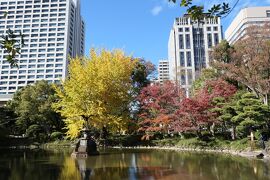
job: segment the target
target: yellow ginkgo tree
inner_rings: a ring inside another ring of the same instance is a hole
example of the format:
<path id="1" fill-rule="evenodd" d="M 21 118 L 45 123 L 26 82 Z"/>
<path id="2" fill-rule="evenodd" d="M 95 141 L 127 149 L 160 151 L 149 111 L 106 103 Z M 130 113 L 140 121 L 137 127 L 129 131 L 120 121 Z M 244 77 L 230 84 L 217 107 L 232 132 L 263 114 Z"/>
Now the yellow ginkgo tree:
<path id="1" fill-rule="evenodd" d="M 76 138 L 79 134 L 80 130 L 86 125 L 100 129 L 104 127 L 114 131 L 119 131 L 123 130 L 127 127 L 127 123 L 129 119 L 129 106 L 132 99 L 131 93 L 132 89 L 132 83 L 131 76 L 136 62 L 130 56 L 126 56 L 123 51 L 119 50 L 112 51 L 102 50 L 100 52 L 96 52 L 93 48 L 90 53 L 90 57 L 70 59 L 69 68 L 69 76 L 60 87 L 56 87 L 57 94 L 60 98 L 58 102 L 53 105 L 60 114 L 67 119 L 65 120 L 67 131 L 67 136 L 71 138 Z"/>

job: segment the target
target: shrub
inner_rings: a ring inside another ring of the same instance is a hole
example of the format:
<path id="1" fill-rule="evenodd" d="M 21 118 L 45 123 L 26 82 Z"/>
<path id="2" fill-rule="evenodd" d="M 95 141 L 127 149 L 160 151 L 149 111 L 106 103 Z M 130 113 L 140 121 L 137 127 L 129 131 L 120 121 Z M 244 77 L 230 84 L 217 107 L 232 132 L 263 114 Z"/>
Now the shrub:
<path id="1" fill-rule="evenodd" d="M 45 133 L 40 125 L 35 124 L 30 126 L 29 127 L 26 131 L 26 136 L 33 140 L 40 142 L 44 142 L 48 139 L 48 135 Z"/>
<path id="2" fill-rule="evenodd" d="M 50 139 L 53 140 L 59 140 L 63 138 L 63 133 L 59 132 L 54 132 L 50 135 Z"/>

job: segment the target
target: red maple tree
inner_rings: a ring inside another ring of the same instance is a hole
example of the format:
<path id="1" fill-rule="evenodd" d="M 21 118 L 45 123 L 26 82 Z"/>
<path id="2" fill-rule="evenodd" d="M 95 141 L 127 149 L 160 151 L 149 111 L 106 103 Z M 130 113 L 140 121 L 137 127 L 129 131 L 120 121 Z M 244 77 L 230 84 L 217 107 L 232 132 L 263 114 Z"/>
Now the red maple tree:
<path id="1" fill-rule="evenodd" d="M 216 117 L 215 113 L 211 112 L 211 108 L 215 108 L 212 102 L 214 98 L 219 97 L 223 97 L 221 98 L 227 99 L 233 95 L 234 95 L 236 91 L 236 87 L 221 79 L 214 80 L 206 81 L 202 89 L 198 90 L 192 98 L 187 98 L 183 100 L 180 104 L 179 109 L 175 115 L 175 121 L 173 121 L 171 126 L 175 132 L 182 132 L 191 131 L 196 132 L 198 136 L 201 136 L 201 131 L 204 129 L 211 131 L 210 128 L 213 124 L 218 124 L 219 122 Z"/>
<path id="2" fill-rule="evenodd" d="M 156 84 L 150 85 L 142 89 L 141 94 L 137 97 L 140 104 L 141 112 L 139 116 L 141 120 L 140 125 L 139 131 L 145 132 L 147 138 L 150 132 L 167 132 L 169 128 L 169 124 L 174 120 L 175 111 L 178 110 L 180 102 L 182 97 L 183 99 L 183 94 L 179 87 L 175 84 L 169 81 L 168 81 L 163 84 Z"/>

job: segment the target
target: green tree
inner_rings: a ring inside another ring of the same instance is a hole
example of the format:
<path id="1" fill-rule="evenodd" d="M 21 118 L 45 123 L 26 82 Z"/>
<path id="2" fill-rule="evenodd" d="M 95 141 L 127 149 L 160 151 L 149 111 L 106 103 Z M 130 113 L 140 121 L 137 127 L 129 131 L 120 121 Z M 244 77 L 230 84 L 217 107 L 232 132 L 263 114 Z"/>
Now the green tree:
<path id="1" fill-rule="evenodd" d="M 202 20 L 206 17 L 207 18 L 215 17 L 216 16 L 220 17 L 224 17 L 228 15 L 233 9 L 237 4 L 240 1 L 238 0 L 237 0 L 233 7 L 231 8 L 230 9 L 229 3 L 224 3 L 226 2 L 215 4 L 210 8 L 209 9 L 205 9 L 204 6 L 200 5 L 195 5 L 193 0 L 179 0 L 180 2 L 180 6 L 183 7 L 187 8 L 186 12 L 192 19 L 197 20 Z M 177 3 L 177 0 L 167 0 L 170 2 Z"/>
<path id="2" fill-rule="evenodd" d="M 268 106 L 263 104 L 261 100 L 256 97 L 257 96 L 252 93 L 246 93 L 241 96 L 241 97 L 237 102 L 235 108 L 237 115 L 233 117 L 232 118 L 232 122 L 238 125 L 236 127 L 241 136 L 246 136 L 251 130 L 252 132 L 252 128 L 263 126 L 265 126 L 269 124 L 269 119 L 270 111 Z"/>
<path id="3" fill-rule="evenodd" d="M 34 134 L 37 137 L 36 133 L 43 135 L 45 139 L 54 131 L 58 131 L 62 129 L 63 125 L 60 115 L 54 111 L 51 107 L 53 103 L 57 101 L 57 97 L 54 89 L 52 84 L 50 84 L 46 81 L 42 80 L 32 85 L 29 85 L 18 91 L 14 95 L 13 99 L 7 103 L 7 107 L 15 113 L 17 117 L 16 120 L 16 125 L 19 129 L 19 133 L 25 133 L 31 136 Z"/>
<path id="4" fill-rule="evenodd" d="M 192 94 L 193 94 L 197 93 L 195 92 L 203 88 L 207 81 L 216 80 L 220 77 L 220 75 L 215 69 L 211 68 L 206 68 L 204 69 L 203 69 L 201 74 L 199 78 L 195 80 L 192 84 Z"/>
<path id="5" fill-rule="evenodd" d="M 269 119 L 270 111 L 268 106 L 263 104 L 261 100 L 256 97 L 253 93 L 242 91 L 240 91 L 234 95 L 235 96 L 228 101 L 223 100 L 225 99 L 215 99 L 214 103 L 215 103 L 216 107 L 212 111 L 218 114 L 218 118 L 223 124 L 225 129 L 232 128 L 232 139 L 235 139 L 237 134 L 240 137 L 246 137 L 254 128 L 259 129 L 265 128 L 265 127 L 269 129 Z"/>
<path id="6" fill-rule="evenodd" d="M 14 112 L 7 108 L 8 107 L 2 106 L 4 107 L 0 107 L 0 137 L 2 133 L 3 134 L 15 134 L 16 132 L 16 127 L 15 125 L 16 117 L 14 113 Z"/>

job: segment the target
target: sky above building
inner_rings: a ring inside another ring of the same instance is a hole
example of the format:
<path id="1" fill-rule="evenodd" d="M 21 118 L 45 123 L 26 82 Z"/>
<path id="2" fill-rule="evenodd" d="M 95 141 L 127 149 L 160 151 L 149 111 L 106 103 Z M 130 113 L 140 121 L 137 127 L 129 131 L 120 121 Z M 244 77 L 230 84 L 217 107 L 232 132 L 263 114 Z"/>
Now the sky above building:
<path id="1" fill-rule="evenodd" d="M 186 10 L 178 5 L 168 3 L 167 0 L 85 0 L 81 0 L 82 15 L 86 24 L 86 42 L 85 54 L 88 56 L 90 48 L 103 48 L 111 50 L 114 49 L 123 49 L 127 55 L 131 55 L 135 57 L 141 57 L 151 61 L 155 64 L 157 64 L 159 59 L 167 59 L 167 50 L 169 34 L 170 30 L 172 27 L 174 19 L 183 15 Z M 223 30 L 225 31 L 232 20 L 242 8 L 256 6 L 270 6 L 270 0 L 239 0 L 239 3 L 227 17 L 222 19 Z M 212 0 L 210 5 L 209 0 L 193 0 L 197 4 L 203 4 L 207 7 L 211 7 L 211 5 L 222 2 L 229 2 L 232 7 L 237 0 Z"/>

